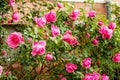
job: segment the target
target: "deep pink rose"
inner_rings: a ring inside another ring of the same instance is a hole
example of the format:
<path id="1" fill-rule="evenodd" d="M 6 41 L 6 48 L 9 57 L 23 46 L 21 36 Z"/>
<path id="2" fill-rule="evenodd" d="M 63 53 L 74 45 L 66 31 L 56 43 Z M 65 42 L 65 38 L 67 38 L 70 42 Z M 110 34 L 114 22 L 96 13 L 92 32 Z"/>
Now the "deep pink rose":
<path id="1" fill-rule="evenodd" d="M 69 73 L 70 73 L 74 72 L 77 68 L 77 65 L 72 63 L 67 63 L 65 67 L 66 67 L 66 71 Z"/>
<path id="2" fill-rule="evenodd" d="M 93 39 L 92 42 L 94 45 L 97 45 L 99 41 L 97 39 Z"/>
<path id="3" fill-rule="evenodd" d="M 13 22 L 18 22 L 20 18 L 20 16 L 16 10 L 14 13 L 13 11 L 12 18 Z"/>
<path id="4" fill-rule="evenodd" d="M 90 58 L 85 58 L 82 62 L 82 67 L 89 68 L 91 67 L 91 63 L 92 59 Z"/>
<path id="5" fill-rule="evenodd" d="M 57 2 L 57 7 L 59 8 L 63 8 L 63 4 L 59 2 Z"/>
<path id="6" fill-rule="evenodd" d="M 34 17 L 34 20 L 39 27 L 42 28 L 43 28 L 46 23 L 46 22 L 45 18 L 41 17 L 40 18 Z"/>
<path id="7" fill-rule="evenodd" d="M 45 57 L 45 59 L 51 61 L 49 60 L 53 60 L 53 55 L 49 52 L 48 52 Z"/>
<path id="8" fill-rule="evenodd" d="M 16 48 L 20 43 L 24 43 L 22 35 L 20 32 L 14 32 L 10 34 L 9 34 L 7 38 L 7 43 L 10 48 Z"/>
<path id="9" fill-rule="evenodd" d="M 120 52 L 119 52 L 115 54 L 112 59 L 114 62 L 120 63 Z"/>
<path id="10" fill-rule="evenodd" d="M 1 65 L 0 68 L 0 77 L 2 75 L 3 69 Z"/>
<path id="11" fill-rule="evenodd" d="M 15 3 L 15 0 L 9 0 L 9 3 L 8 4 L 13 7 Z"/>
<path id="12" fill-rule="evenodd" d="M 99 30 L 99 32 L 102 36 L 103 40 L 104 38 L 109 39 L 112 37 L 113 31 L 114 30 L 110 29 L 106 26 L 102 26 Z"/>
<path id="13" fill-rule="evenodd" d="M 53 25 L 51 25 L 51 32 L 53 37 L 60 35 L 60 30 L 57 26 Z"/>
<path id="14" fill-rule="evenodd" d="M 102 26 L 103 24 L 104 23 L 100 20 L 98 23 L 99 26 Z"/>
<path id="15" fill-rule="evenodd" d="M 90 10 L 88 13 L 88 16 L 92 18 L 93 17 L 95 17 L 96 12 L 94 10 Z"/>
<path id="16" fill-rule="evenodd" d="M 90 38 L 90 33 L 88 32 L 86 32 L 86 38 Z"/>
<path id="17" fill-rule="evenodd" d="M 65 77 L 63 77 L 59 80 L 67 80 L 67 78 Z"/>
<path id="18" fill-rule="evenodd" d="M 77 45 L 78 44 L 77 37 L 73 37 L 72 34 L 73 33 L 69 30 L 67 30 L 62 37 L 62 39 L 68 43 L 68 44 L 73 45 Z"/>
<path id="19" fill-rule="evenodd" d="M 42 55 L 46 52 L 45 51 L 46 42 L 42 40 L 39 42 L 33 42 L 32 48 L 32 52 L 31 53 L 33 56 L 38 55 Z"/>
<path id="20" fill-rule="evenodd" d="M 116 23 L 112 22 L 110 22 L 109 27 L 108 25 L 109 29 L 110 29 L 114 30 L 116 27 Z"/>
<path id="21" fill-rule="evenodd" d="M 46 16 L 44 16 L 47 22 L 55 22 L 56 20 L 56 13 L 52 11 L 51 11 L 46 14 L 44 15 Z"/>
<path id="22" fill-rule="evenodd" d="M 94 80 L 93 74 L 89 73 L 85 74 L 85 75 L 83 79 L 84 80 Z"/>
<path id="23" fill-rule="evenodd" d="M 2 50 L 1 53 L 3 56 L 7 54 L 6 50 Z"/>
<path id="24" fill-rule="evenodd" d="M 101 80 L 109 80 L 109 75 L 108 77 L 105 73 L 104 75 L 103 73 L 102 78 Z"/>
<path id="25" fill-rule="evenodd" d="M 99 80 L 100 76 L 100 74 L 95 72 L 93 72 L 93 77 L 94 79 L 92 80 Z"/>
<path id="26" fill-rule="evenodd" d="M 69 18 L 73 19 L 71 20 L 75 20 L 79 17 L 80 11 L 78 10 L 73 10 L 71 14 L 70 13 Z"/>

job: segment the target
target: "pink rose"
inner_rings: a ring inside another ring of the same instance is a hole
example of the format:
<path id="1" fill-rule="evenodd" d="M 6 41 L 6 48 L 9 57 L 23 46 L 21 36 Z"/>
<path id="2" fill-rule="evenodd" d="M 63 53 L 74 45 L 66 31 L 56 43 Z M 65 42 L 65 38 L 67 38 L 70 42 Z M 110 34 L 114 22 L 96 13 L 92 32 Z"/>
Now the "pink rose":
<path id="1" fill-rule="evenodd" d="M 65 67 L 66 67 L 66 71 L 69 73 L 70 73 L 74 72 L 77 68 L 77 65 L 72 63 L 67 63 Z"/>
<path id="2" fill-rule="evenodd" d="M 99 41 L 97 39 L 93 39 L 92 42 L 94 45 L 97 45 Z"/>
<path id="3" fill-rule="evenodd" d="M 17 11 L 15 11 L 14 13 L 13 11 L 12 18 L 13 22 L 18 22 L 20 18 L 20 17 Z"/>
<path id="4" fill-rule="evenodd" d="M 27 38 L 27 40 L 29 43 L 32 42 L 32 38 Z"/>
<path id="5" fill-rule="evenodd" d="M 84 80 L 95 80 L 93 78 L 93 74 L 89 73 L 85 74 L 85 75 L 83 79 Z"/>
<path id="6" fill-rule="evenodd" d="M 120 63 L 120 52 L 119 52 L 115 54 L 112 59 L 115 63 L 116 62 Z"/>
<path id="7" fill-rule="evenodd" d="M 57 7 L 59 8 L 63 8 L 63 4 L 59 2 L 57 2 Z"/>
<path id="8" fill-rule="evenodd" d="M 88 16 L 92 18 L 93 17 L 95 17 L 96 12 L 93 10 L 92 10 L 88 12 Z"/>
<path id="9" fill-rule="evenodd" d="M 6 50 L 2 50 L 1 53 L 3 56 L 7 54 Z"/>
<path id="10" fill-rule="evenodd" d="M 109 29 L 110 29 L 114 30 L 116 27 L 116 23 L 112 22 L 110 22 L 109 27 L 108 25 Z"/>
<path id="11" fill-rule="evenodd" d="M 108 77 L 105 73 L 104 75 L 103 73 L 102 78 L 101 80 L 109 80 L 109 75 Z"/>
<path id="12" fill-rule="evenodd" d="M 103 24 L 102 20 L 101 22 L 100 20 L 98 23 L 99 26 L 102 26 Z"/>
<path id="13" fill-rule="evenodd" d="M 69 30 L 67 30 L 64 34 L 62 38 L 62 39 L 68 43 L 68 44 L 73 45 L 77 45 L 78 44 L 77 37 L 73 37 L 72 34 L 73 33 Z"/>
<path id="14" fill-rule="evenodd" d="M 102 26 L 99 30 L 99 32 L 102 36 L 103 40 L 104 38 L 109 39 L 112 37 L 113 31 L 114 30 L 110 29 L 106 26 Z"/>
<path id="15" fill-rule="evenodd" d="M 60 35 L 60 31 L 58 27 L 54 25 L 51 25 L 52 36 L 54 37 Z"/>
<path id="16" fill-rule="evenodd" d="M 46 23 L 46 22 L 45 18 L 41 17 L 40 18 L 34 17 L 34 20 L 39 27 L 42 28 L 43 28 Z"/>
<path id="17" fill-rule="evenodd" d="M 71 14 L 70 13 L 69 18 L 73 19 L 71 20 L 75 20 L 79 17 L 80 11 L 78 10 L 73 10 Z"/>
<path id="18" fill-rule="evenodd" d="M 86 34 L 86 38 L 90 38 L 90 33 L 88 31 Z"/>
<path id="19" fill-rule="evenodd" d="M 93 73 L 88 73 L 84 75 L 86 76 L 82 79 L 85 80 L 99 80 L 100 76 L 101 75 L 95 72 Z"/>
<path id="20" fill-rule="evenodd" d="M 0 77 L 2 75 L 3 69 L 1 65 L 0 68 Z"/>
<path id="21" fill-rule="evenodd" d="M 13 7 L 15 3 L 15 0 L 9 0 L 9 3 L 8 4 Z"/>
<path id="22" fill-rule="evenodd" d="M 67 80 L 67 78 L 65 77 L 63 77 L 59 80 Z"/>
<path id="23" fill-rule="evenodd" d="M 56 20 L 56 13 L 52 11 L 51 11 L 46 14 L 44 15 L 46 16 L 44 16 L 47 22 L 55 22 Z"/>
<path id="24" fill-rule="evenodd" d="M 89 68 L 91 67 L 91 60 L 93 59 L 89 58 L 85 58 L 82 62 L 82 67 Z"/>
<path id="25" fill-rule="evenodd" d="M 45 59 L 50 61 L 51 60 L 53 59 L 53 54 L 52 56 L 50 52 L 48 52 L 48 53 L 45 57 Z"/>
<path id="26" fill-rule="evenodd" d="M 20 32 L 14 32 L 10 34 L 9 34 L 7 38 L 7 43 L 10 48 L 16 48 L 20 43 L 24 43 L 22 35 Z"/>
<path id="27" fill-rule="evenodd" d="M 42 40 L 39 42 L 33 42 L 32 49 L 32 53 L 31 51 L 32 56 L 38 55 L 42 55 L 46 52 L 45 51 L 46 42 Z"/>

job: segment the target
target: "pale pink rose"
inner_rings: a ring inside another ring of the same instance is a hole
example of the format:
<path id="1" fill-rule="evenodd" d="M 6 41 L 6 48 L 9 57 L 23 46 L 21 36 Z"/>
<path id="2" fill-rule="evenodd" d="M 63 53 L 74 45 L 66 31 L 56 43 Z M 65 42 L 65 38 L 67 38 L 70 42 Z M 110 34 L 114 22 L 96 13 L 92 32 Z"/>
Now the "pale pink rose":
<path id="1" fill-rule="evenodd" d="M 93 39 L 92 42 L 94 45 L 97 45 L 99 41 L 97 39 Z"/>
<path id="2" fill-rule="evenodd" d="M 65 67 L 66 67 L 66 71 L 69 73 L 70 73 L 74 72 L 77 68 L 77 65 L 72 63 L 67 63 Z"/>
<path id="3" fill-rule="evenodd" d="M 93 72 L 93 77 L 94 79 L 92 80 L 99 80 L 100 76 L 100 74 L 95 72 Z"/>
<path id="4" fill-rule="evenodd" d="M 73 45 L 77 45 L 78 44 L 77 37 L 73 37 L 72 34 L 73 33 L 69 30 L 67 30 L 62 37 L 62 39 L 68 43 L 68 44 Z"/>
<path id="5" fill-rule="evenodd" d="M 71 20 L 75 20 L 79 17 L 80 11 L 78 10 L 73 10 L 71 14 L 70 13 L 69 18 L 73 19 Z"/>
<path id="6" fill-rule="evenodd" d="M 15 0 L 9 0 L 8 4 L 13 7 L 15 3 Z"/>
<path id="7" fill-rule="evenodd" d="M 67 80 L 67 78 L 65 77 L 63 77 L 59 80 Z"/>
<path id="8" fill-rule="evenodd" d="M 85 75 L 83 79 L 84 80 L 94 80 L 94 78 L 93 74 L 89 73 L 85 74 Z"/>
<path id="9" fill-rule="evenodd" d="M 10 48 L 16 48 L 20 43 L 24 43 L 22 35 L 20 32 L 14 32 L 10 34 L 9 34 L 7 38 L 7 43 Z"/>
<path id="10" fill-rule="evenodd" d="M 103 73 L 102 78 L 101 80 L 109 80 L 109 75 L 108 77 L 105 73 L 104 75 Z"/>
<path id="11" fill-rule="evenodd" d="M 49 60 L 53 60 L 53 56 L 49 51 L 47 55 L 46 53 L 45 59 L 51 61 Z"/>
<path id="12" fill-rule="evenodd" d="M 63 8 L 63 4 L 59 2 L 57 2 L 57 7 L 59 8 Z"/>
<path id="13" fill-rule="evenodd" d="M 29 43 L 32 42 L 32 38 L 27 38 L 27 40 Z"/>
<path id="14" fill-rule="evenodd" d="M 56 13 L 52 11 L 49 12 L 44 15 L 44 16 L 47 22 L 55 22 L 56 20 Z"/>
<path id="15" fill-rule="evenodd" d="M 82 62 L 82 67 L 89 68 L 91 67 L 91 63 L 92 59 L 90 58 L 85 58 Z"/>
<path id="16" fill-rule="evenodd" d="M 5 54 L 6 56 L 7 54 L 6 50 L 2 50 L 1 53 L 4 57 Z"/>
<path id="17" fill-rule="evenodd" d="M 110 22 L 109 27 L 108 25 L 109 29 L 110 29 L 114 30 L 116 27 L 116 23 L 112 22 Z"/>
<path id="18" fill-rule="evenodd" d="M 86 34 L 86 38 L 90 38 L 90 33 L 88 31 Z"/>
<path id="19" fill-rule="evenodd" d="M 119 52 L 115 54 L 112 59 L 114 62 L 120 63 L 120 52 Z"/>
<path id="20" fill-rule="evenodd" d="M 46 42 L 42 40 L 39 42 L 33 42 L 32 48 L 32 52 L 31 53 L 33 56 L 38 55 L 43 55 L 44 54 L 46 49 L 45 50 Z"/>
<path id="21" fill-rule="evenodd" d="M 88 13 L 88 16 L 92 18 L 93 17 L 95 17 L 96 13 L 94 10 L 90 10 Z"/>
<path id="22" fill-rule="evenodd" d="M 2 75 L 3 69 L 1 65 L 0 68 L 0 77 Z"/>
<path id="23" fill-rule="evenodd" d="M 53 37 L 60 35 L 60 30 L 57 26 L 53 25 L 51 25 L 51 32 Z"/>
<path id="24" fill-rule="evenodd" d="M 104 23 L 100 20 L 98 23 L 99 26 L 102 26 L 103 24 Z"/>
<path id="25" fill-rule="evenodd" d="M 102 36 L 103 40 L 104 38 L 109 39 L 112 37 L 113 31 L 114 30 L 110 29 L 106 26 L 102 26 L 99 30 L 99 32 Z"/>
<path id="26" fill-rule="evenodd" d="M 45 18 L 41 17 L 40 18 L 34 17 L 34 20 L 37 25 L 41 28 L 43 28 L 46 23 L 46 22 Z"/>
<path id="27" fill-rule="evenodd" d="M 13 22 L 18 22 L 20 18 L 20 16 L 18 12 L 16 10 L 14 13 L 13 11 L 12 18 Z"/>

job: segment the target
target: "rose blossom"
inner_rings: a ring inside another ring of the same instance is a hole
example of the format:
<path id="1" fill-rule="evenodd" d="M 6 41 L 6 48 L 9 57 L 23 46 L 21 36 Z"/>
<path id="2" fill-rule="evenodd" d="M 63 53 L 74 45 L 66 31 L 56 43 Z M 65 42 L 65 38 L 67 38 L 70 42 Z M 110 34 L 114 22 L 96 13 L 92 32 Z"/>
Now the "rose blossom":
<path id="1" fill-rule="evenodd" d="M 103 40 L 104 38 L 109 39 L 112 37 L 113 31 L 114 30 L 110 29 L 106 26 L 102 26 L 99 30 L 99 32 L 102 36 Z"/>
<path id="2" fill-rule="evenodd" d="M 78 10 L 73 10 L 71 14 L 70 13 L 69 18 L 73 19 L 71 20 L 75 20 L 79 17 L 80 11 Z"/>
<path id="3" fill-rule="evenodd" d="M 100 74 L 95 72 L 93 72 L 93 77 L 94 79 L 92 80 L 99 80 L 100 76 Z"/>
<path id="4" fill-rule="evenodd" d="M 29 43 L 32 42 L 32 38 L 27 38 L 27 40 Z"/>
<path id="5" fill-rule="evenodd" d="M 109 29 L 110 29 L 114 30 L 116 27 L 116 23 L 112 22 L 110 22 L 109 27 L 108 25 Z"/>
<path id="6" fill-rule="evenodd" d="M 93 39 L 92 42 L 94 45 L 97 45 L 99 41 L 97 39 Z"/>
<path id="7" fill-rule="evenodd" d="M 32 52 L 31 53 L 33 56 L 38 55 L 42 55 L 46 52 L 45 51 L 46 42 L 42 40 L 39 42 L 33 42 L 32 48 Z"/>
<path id="8" fill-rule="evenodd" d="M 91 64 L 91 60 L 93 59 L 90 58 L 85 58 L 82 62 L 82 67 L 89 68 L 90 68 Z"/>
<path id="9" fill-rule="evenodd" d="M 14 13 L 13 11 L 12 18 L 13 22 L 18 22 L 20 18 L 20 17 L 17 11 L 15 11 Z"/>
<path id="10" fill-rule="evenodd" d="M 77 45 L 78 44 L 77 37 L 73 37 L 72 34 L 73 33 L 69 30 L 67 30 L 62 37 L 62 39 L 68 43 L 68 44 L 73 45 Z"/>
<path id="11" fill-rule="evenodd" d="M 7 38 L 7 43 L 10 48 L 16 48 L 20 43 L 24 43 L 22 35 L 20 32 L 14 32 L 10 34 L 9 34 Z"/>
<path id="12" fill-rule="evenodd" d="M 103 73 L 102 78 L 101 80 L 109 80 L 109 75 L 108 77 L 105 73 L 104 75 Z"/>
<path id="13" fill-rule="evenodd" d="M 0 68 L 0 77 L 2 75 L 3 69 L 1 65 Z"/>
<path id="14" fill-rule="evenodd" d="M 54 37 L 59 35 L 60 33 L 60 31 L 58 27 L 54 25 L 51 25 L 52 36 Z"/>
<path id="15" fill-rule="evenodd" d="M 53 55 L 50 54 L 52 53 L 48 52 L 45 57 L 45 59 L 50 61 L 51 60 L 53 59 Z"/>
<path id="16" fill-rule="evenodd" d="M 11 6 L 14 6 L 15 2 L 15 0 L 9 0 L 9 3 L 7 3 Z"/>
<path id="17" fill-rule="evenodd" d="M 88 16 L 92 18 L 93 17 L 95 17 L 96 12 L 94 10 L 90 10 L 88 13 Z"/>
<path id="18" fill-rule="evenodd" d="M 67 63 L 65 67 L 66 67 L 66 71 L 69 73 L 70 73 L 74 72 L 77 68 L 77 65 L 72 63 Z"/>
<path id="19" fill-rule="evenodd" d="M 2 50 L 1 53 L 2 55 L 6 55 L 7 54 L 6 50 Z"/>
<path id="20" fill-rule="evenodd" d="M 115 54 L 112 59 L 115 63 L 116 62 L 120 63 L 120 52 L 119 52 Z"/>
<path id="21" fill-rule="evenodd" d="M 57 2 L 57 7 L 59 8 L 63 8 L 63 4 L 59 2 Z"/>
<path id="22" fill-rule="evenodd" d="M 52 11 L 49 12 L 44 15 L 44 16 L 47 22 L 55 22 L 56 20 L 56 13 Z"/>
<path id="23" fill-rule="evenodd" d="M 43 28 L 46 23 L 46 22 L 45 18 L 41 17 L 40 18 L 34 17 L 34 20 L 37 25 L 41 28 Z"/>
<path id="24" fill-rule="evenodd" d="M 104 23 L 100 20 L 98 23 L 99 26 L 102 26 L 103 24 Z"/>
<path id="25" fill-rule="evenodd" d="M 63 77 L 59 80 L 67 80 L 67 78 L 65 77 Z"/>

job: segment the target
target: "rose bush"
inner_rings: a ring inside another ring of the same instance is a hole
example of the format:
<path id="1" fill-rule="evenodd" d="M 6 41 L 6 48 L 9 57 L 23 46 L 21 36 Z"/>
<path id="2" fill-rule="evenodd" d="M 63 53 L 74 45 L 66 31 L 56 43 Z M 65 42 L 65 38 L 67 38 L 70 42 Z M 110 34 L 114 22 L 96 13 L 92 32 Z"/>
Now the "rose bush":
<path id="1" fill-rule="evenodd" d="M 97 16 L 97 13 L 93 10 L 91 10 L 87 13 L 83 8 L 75 9 L 74 6 L 65 2 L 61 3 L 62 2 L 55 2 L 55 5 L 52 3 L 41 1 L 36 1 L 36 3 L 35 8 L 34 8 L 29 11 L 32 11 L 25 14 L 20 8 L 18 11 L 13 11 L 11 14 L 11 18 L 13 23 L 26 24 L 22 27 L 19 27 L 18 30 L 7 35 L 4 35 L 3 33 L 4 28 L 0 27 L 0 31 L 1 37 L 3 34 L 5 38 L 1 44 L 0 47 L 0 53 L 1 51 L 0 58 L 0 78 L 3 80 L 9 79 L 14 80 L 50 80 L 119 80 L 120 78 L 120 34 L 119 29 L 120 31 L 119 25 L 117 24 L 113 21 L 109 21 L 104 17 L 100 18 L 102 17 Z M 8 6 L 9 4 L 12 8 L 15 3 L 15 1 L 14 0 L 10 0 Z M 36 9 L 37 4 L 43 8 L 41 9 Z M 23 16 L 20 16 L 21 13 L 23 13 Z"/>

